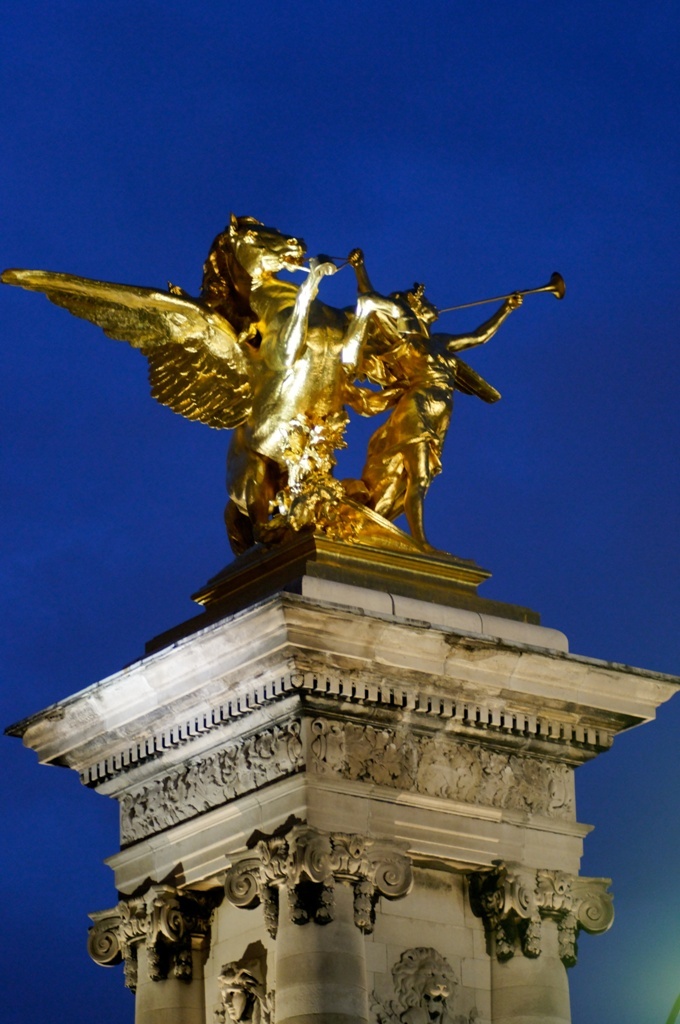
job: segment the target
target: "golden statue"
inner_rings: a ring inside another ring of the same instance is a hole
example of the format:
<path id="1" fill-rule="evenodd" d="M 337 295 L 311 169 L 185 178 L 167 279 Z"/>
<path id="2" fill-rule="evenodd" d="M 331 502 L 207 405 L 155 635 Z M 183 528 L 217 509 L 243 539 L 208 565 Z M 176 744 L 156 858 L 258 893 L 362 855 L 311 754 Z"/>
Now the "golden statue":
<path id="1" fill-rule="evenodd" d="M 367 363 L 366 377 L 383 387 L 381 393 L 369 392 L 366 398 L 372 412 L 394 407 L 388 419 L 374 434 L 369 443 L 362 479 L 368 491 L 368 505 L 391 522 L 404 512 L 413 539 L 425 552 L 434 550 L 426 539 L 423 520 L 423 502 L 432 480 L 442 469 L 441 452 L 451 418 L 454 388 L 492 403 L 501 398 L 500 393 L 454 354 L 487 342 L 513 310 L 519 308 L 523 301 L 521 293 L 512 293 L 497 311 L 472 333 L 460 335 L 430 333 L 430 327 L 439 315 L 436 307 L 424 297 L 424 285 L 415 284 L 412 291 L 392 293 L 391 298 L 412 311 L 417 321 L 417 330 L 411 333 L 396 332 L 384 318 L 379 325 L 386 347 Z M 359 252 L 350 254 L 362 293 L 370 293 L 372 289 Z"/>
<path id="2" fill-rule="evenodd" d="M 232 548 L 238 555 L 258 542 L 273 544 L 292 531 L 311 530 L 332 538 L 414 551 L 431 551 L 422 528 L 422 501 L 432 478 L 440 469 L 440 450 L 448 425 L 454 387 L 493 402 L 500 395 L 452 353 L 486 341 L 521 300 L 518 292 L 474 334 L 460 336 L 428 333 L 437 312 L 419 290 L 382 297 L 370 287 L 360 250 L 353 250 L 345 262 L 354 266 L 360 291 L 355 307 L 337 309 L 317 299 L 322 279 L 340 269 L 332 258 L 321 256 L 305 261 L 305 243 L 249 217 L 234 217 L 213 243 L 204 270 L 200 296 L 195 299 L 173 284 L 163 291 L 90 280 L 66 274 L 25 270 L 5 270 L 3 282 L 44 293 L 51 301 L 100 326 L 108 336 L 129 342 L 147 357 L 152 396 L 184 417 L 233 432 L 227 458 L 226 526 Z M 362 481 L 339 481 L 333 477 L 334 452 L 345 445 L 346 406 L 365 416 L 392 407 L 390 418 L 372 437 Z M 278 276 L 283 270 L 308 274 L 300 286 Z M 405 510 L 412 537 L 391 524 Z M 367 379 L 382 388 L 376 392 L 362 385 Z"/>

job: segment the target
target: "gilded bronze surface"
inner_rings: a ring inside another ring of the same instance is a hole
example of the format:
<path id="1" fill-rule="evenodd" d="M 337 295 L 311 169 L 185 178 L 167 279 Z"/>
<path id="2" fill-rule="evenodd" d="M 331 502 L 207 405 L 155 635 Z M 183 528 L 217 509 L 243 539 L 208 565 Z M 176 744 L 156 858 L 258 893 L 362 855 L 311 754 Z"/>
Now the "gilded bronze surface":
<path id="1" fill-rule="evenodd" d="M 380 325 L 386 344 L 382 351 L 376 351 L 365 373 L 371 381 L 382 385 L 382 390 L 375 398 L 375 405 L 393 409 L 388 419 L 373 435 L 369 443 L 362 479 L 368 491 L 370 507 L 391 521 L 404 512 L 413 538 L 423 551 L 433 550 L 426 539 L 423 518 L 423 502 L 431 481 L 441 470 L 441 452 L 450 421 L 454 388 L 477 396 L 488 402 L 499 400 L 501 394 L 454 354 L 487 342 L 513 310 L 522 304 L 521 293 L 512 294 L 498 310 L 473 333 L 458 335 L 429 332 L 438 315 L 437 309 L 424 298 L 424 286 L 416 285 L 412 291 L 392 296 L 413 311 L 417 325 L 414 332 L 396 332 L 384 320 Z M 360 287 L 369 288 L 366 274 L 360 277 Z"/>
<path id="2" fill-rule="evenodd" d="M 324 278 L 338 271 L 336 261 L 323 255 L 305 262 L 305 243 L 248 217 L 231 217 L 228 227 L 215 238 L 205 264 L 201 292 L 195 299 L 173 284 L 161 291 L 42 271 L 8 270 L 1 275 L 5 283 L 44 293 L 51 301 L 100 326 L 109 337 L 129 342 L 147 357 L 152 396 L 181 415 L 233 433 L 228 452 L 226 526 L 233 550 L 238 554 L 261 542 L 268 546 L 303 530 L 334 540 L 404 551 L 431 551 L 423 527 L 423 499 L 433 476 L 441 470 L 441 447 L 449 424 L 454 388 L 492 402 L 501 395 L 455 355 L 461 350 L 485 343 L 523 299 L 514 292 L 491 318 L 469 335 L 430 333 L 437 312 L 418 286 L 411 292 L 380 295 L 370 285 L 360 249 L 347 257 L 357 276 L 358 294 L 355 306 L 338 309 L 317 298 Z M 370 441 L 362 480 L 339 480 L 333 476 L 336 450 L 343 447 L 349 409 L 367 417 L 391 408 L 390 416 Z M 307 272 L 300 286 L 278 276 L 283 270 Z M 412 536 L 391 523 L 404 511 Z"/>

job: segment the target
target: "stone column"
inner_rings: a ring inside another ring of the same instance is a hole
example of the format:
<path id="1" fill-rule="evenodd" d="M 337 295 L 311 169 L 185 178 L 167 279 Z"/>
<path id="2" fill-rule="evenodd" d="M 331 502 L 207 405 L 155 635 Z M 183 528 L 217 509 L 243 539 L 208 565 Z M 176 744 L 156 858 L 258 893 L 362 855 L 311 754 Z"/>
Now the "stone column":
<path id="1" fill-rule="evenodd" d="M 363 934 L 372 931 L 377 901 L 382 896 L 393 900 L 406 895 L 412 883 L 411 862 L 396 844 L 343 833 L 324 833 L 306 826 L 295 826 L 283 837 L 277 837 L 258 843 L 255 856 L 249 856 L 234 864 L 226 878 L 226 897 L 237 906 L 248 908 L 263 903 L 268 930 L 276 939 L 275 1024 L 368 1024 L 368 1001 Z"/>
<path id="2" fill-rule="evenodd" d="M 571 1024 L 570 1004 L 567 972 L 558 955 L 557 928 L 551 921 L 542 931 L 540 960 L 531 960 L 525 955 L 514 956 L 506 961 L 493 956 L 491 971 L 492 994 L 491 999 L 493 1024 Z"/>
<path id="3" fill-rule="evenodd" d="M 276 1024 L 368 1024 L 368 998 L 363 937 L 353 920 L 353 894 L 349 886 L 341 883 L 336 886 L 334 893 L 333 919 L 322 926 L 313 921 L 302 927 L 294 922 L 288 913 L 281 914 L 276 947 Z"/>
<path id="4" fill-rule="evenodd" d="M 153 980 L 150 976 L 149 951 L 143 944 L 138 951 L 138 980 L 135 1002 L 135 1024 L 205 1024 L 205 1007 L 203 977 L 203 965 L 204 951 L 200 949 L 187 950 L 185 954 L 192 963 L 193 980 L 191 984 L 181 977 L 175 976 L 174 972 L 163 979 Z"/>
<path id="5" fill-rule="evenodd" d="M 89 935 L 88 948 L 93 959 L 102 966 L 112 966 L 122 961 L 125 966 L 126 985 L 135 993 L 135 1024 L 205 1024 L 205 1008 L 203 970 L 208 941 L 210 915 L 215 902 L 208 894 L 181 892 L 169 886 L 154 885 L 142 897 L 121 901 L 116 908 L 91 915 L 94 923 Z"/>
<path id="6" fill-rule="evenodd" d="M 579 878 L 559 872 L 533 870 L 497 862 L 494 871 L 470 875 L 470 897 L 474 912 L 484 920 L 491 965 L 492 1024 L 571 1024 L 567 968 L 575 965 L 577 953 L 576 941 L 579 929 L 598 934 L 608 929 L 613 919 L 612 897 L 607 891 L 609 879 Z"/>

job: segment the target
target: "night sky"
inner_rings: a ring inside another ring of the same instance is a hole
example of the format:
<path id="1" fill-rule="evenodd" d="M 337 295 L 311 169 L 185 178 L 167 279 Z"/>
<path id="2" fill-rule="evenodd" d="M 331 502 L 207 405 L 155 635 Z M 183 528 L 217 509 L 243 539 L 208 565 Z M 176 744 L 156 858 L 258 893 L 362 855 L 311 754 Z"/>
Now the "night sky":
<path id="1" fill-rule="evenodd" d="M 460 395 L 444 455 L 444 472 L 431 487 L 425 514 L 432 543 L 493 571 L 482 595 L 539 610 L 544 624 L 564 630 L 575 653 L 671 673 L 680 671 L 678 632 L 678 368 L 678 6 L 669 2 L 473 3 L 297 3 L 13 2 L 2 16 L 1 263 L 155 287 L 171 281 L 196 294 L 209 244 L 234 210 L 306 238 L 310 254 L 363 248 L 374 285 L 384 293 L 425 280 L 430 298 L 441 307 L 544 283 L 558 269 L 567 281 L 567 298 L 533 295 L 470 363 L 504 394 L 494 407 Z M 2 287 L 2 306 L 2 725 L 10 724 L 116 671 L 142 654 L 144 641 L 197 612 L 189 596 L 231 559 L 222 522 L 226 435 L 183 420 L 150 400 L 143 357 L 35 295 Z M 116 804 L 81 787 L 75 773 L 42 768 L 15 738 L 1 740 L 3 798 L 3 1016 L 7 1024 L 132 1024 L 134 1006 L 119 969 L 105 971 L 89 961 L 85 947 L 88 912 L 116 904 L 111 871 L 101 862 L 118 848 Z M 597 826 L 586 841 L 583 874 L 612 877 L 617 917 L 607 936 L 583 938 L 571 980 L 574 1024 L 663 1024 L 680 989 L 679 784 L 676 753 L 680 698 L 661 708 L 656 722 L 619 738 L 611 751 L 577 772 L 578 817 Z M 354 280 L 347 270 L 323 284 L 323 298 L 339 306 L 353 302 Z M 440 329 L 460 332 L 484 320 L 492 307 L 442 316 Z M 368 434 L 353 425 L 343 476 L 360 470 Z"/>

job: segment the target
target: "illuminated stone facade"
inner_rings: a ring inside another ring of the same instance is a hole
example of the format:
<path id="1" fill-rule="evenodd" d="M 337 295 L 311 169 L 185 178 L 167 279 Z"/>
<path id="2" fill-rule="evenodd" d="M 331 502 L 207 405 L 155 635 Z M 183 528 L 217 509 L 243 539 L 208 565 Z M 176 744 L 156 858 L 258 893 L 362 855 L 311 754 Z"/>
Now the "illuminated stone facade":
<path id="1" fill-rule="evenodd" d="M 576 963 L 578 933 L 605 931 L 614 916 L 607 880 L 578 877 L 585 827 L 576 821 L 573 773 L 578 765 L 608 748 L 617 732 L 653 718 L 655 707 L 677 690 L 668 677 L 571 656 L 561 633 L 497 616 L 473 619 L 472 612 L 317 579 L 297 593 L 278 593 L 192 633 L 14 729 L 45 761 L 74 768 L 85 784 L 120 801 L 122 850 L 110 859 L 120 899 L 116 907 L 94 914 L 88 949 L 98 964 L 124 964 L 126 982 L 136 993 L 136 1024 L 526 1024 L 569 1024 L 568 969 Z"/>

